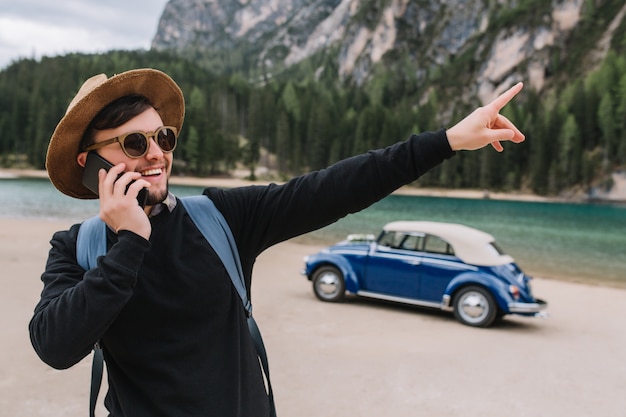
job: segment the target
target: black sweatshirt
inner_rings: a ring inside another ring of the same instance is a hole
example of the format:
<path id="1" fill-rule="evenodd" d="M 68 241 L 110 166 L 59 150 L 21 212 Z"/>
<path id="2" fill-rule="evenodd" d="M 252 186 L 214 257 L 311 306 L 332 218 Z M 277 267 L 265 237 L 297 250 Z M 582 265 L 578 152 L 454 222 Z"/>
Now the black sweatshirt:
<path id="1" fill-rule="evenodd" d="M 54 368 L 63 369 L 74 365 L 90 353 L 95 342 L 101 339 L 109 377 L 109 390 L 105 403 L 113 417 L 176 416 L 268 416 L 268 402 L 261 371 L 247 326 L 244 308 L 221 262 L 179 203 L 171 212 L 165 210 L 151 218 L 152 232 L 149 242 L 130 231 L 108 232 L 109 252 L 98 260 L 98 267 L 86 272 L 76 262 L 76 239 L 80 224 L 54 234 L 45 271 L 42 276 L 44 288 L 29 327 L 32 343 L 40 358 Z M 411 137 L 407 141 L 338 162 L 329 168 L 295 178 L 283 185 L 253 186 L 222 190 L 209 187 L 204 192 L 224 215 L 235 237 L 249 292 L 253 265 L 257 256 L 265 249 L 277 243 L 327 225 L 348 214 L 359 211 L 414 180 L 453 154 L 443 130 Z"/>

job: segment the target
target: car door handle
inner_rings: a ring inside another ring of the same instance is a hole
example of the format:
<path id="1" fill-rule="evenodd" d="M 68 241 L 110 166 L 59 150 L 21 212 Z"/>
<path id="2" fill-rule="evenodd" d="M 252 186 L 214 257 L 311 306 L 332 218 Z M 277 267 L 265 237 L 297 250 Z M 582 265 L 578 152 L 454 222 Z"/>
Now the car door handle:
<path id="1" fill-rule="evenodd" d="M 411 261 L 407 261 L 407 263 L 413 265 L 413 266 L 417 266 L 421 264 L 421 261 L 419 260 L 409 260 Z"/>

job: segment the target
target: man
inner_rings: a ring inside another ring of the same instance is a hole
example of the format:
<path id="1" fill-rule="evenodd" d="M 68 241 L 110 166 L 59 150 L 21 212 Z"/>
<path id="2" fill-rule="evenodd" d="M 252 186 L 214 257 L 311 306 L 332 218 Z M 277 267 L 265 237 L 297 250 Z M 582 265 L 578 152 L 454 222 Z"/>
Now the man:
<path id="1" fill-rule="evenodd" d="M 107 223 L 108 252 L 87 272 L 76 261 L 76 242 L 80 224 L 55 234 L 43 278 L 44 288 L 29 327 L 32 343 L 41 359 L 55 368 L 69 368 L 89 354 L 97 340 L 103 347 L 110 387 L 104 402 L 112 416 L 269 416 L 268 398 L 256 353 L 247 327 L 245 310 L 220 260 L 189 217 L 181 203 L 167 190 L 174 146 L 183 123 L 184 101 L 181 90 L 169 76 L 150 68 L 125 72 L 109 79 L 102 74 L 85 81 L 51 138 L 46 163 L 51 182 L 62 192 L 76 198 L 97 198 L 82 182 L 81 178 L 88 152 L 95 152 L 115 165 L 107 172 L 99 171 L 100 218 Z M 227 189 L 207 188 L 204 193 L 224 216 L 234 235 L 249 292 L 254 259 L 264 250 L 277 243 L 330 224 L 345 215 L 359 211 L 414 180 L 461 149 L 474 150 L 490 144 L 500 152 L 502 139 L 521 143 L 525 136 L 499 112 L 522 88 L 521 82 L 486 106 L 479 108 L 451 129 L 411 136 L 407 141 L 341 161 L 328 168 L 292 179 L 283 185 L 255 186 Z M 137 194 L 146 186 L 149 195 L 144 209 L 137 203 Z"/>

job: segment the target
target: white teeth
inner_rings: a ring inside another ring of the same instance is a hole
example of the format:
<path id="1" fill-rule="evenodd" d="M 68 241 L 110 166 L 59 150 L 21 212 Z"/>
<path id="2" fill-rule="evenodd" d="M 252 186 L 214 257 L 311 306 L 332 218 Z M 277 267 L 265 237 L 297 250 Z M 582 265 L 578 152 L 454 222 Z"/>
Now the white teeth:
<path id="1" fill-rule="evenodd" d="M 142 176 L 145 176 L 158 175 L 162 173 L 162 170 L 160 169 L 151 169 L 153 170 L 149 170 L 141 172 Z"/>

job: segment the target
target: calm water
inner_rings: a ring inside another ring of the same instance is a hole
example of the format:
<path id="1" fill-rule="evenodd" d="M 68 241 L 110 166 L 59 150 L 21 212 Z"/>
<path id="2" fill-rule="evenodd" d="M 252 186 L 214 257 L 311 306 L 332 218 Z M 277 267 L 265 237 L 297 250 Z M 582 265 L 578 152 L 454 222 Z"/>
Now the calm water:
<path id="1" fill-rule="evenodd" d="M 626 205 L 524 202 L 451 198 L 400 196 L 390 196 L 362 212 L 347 217 L 332 225 L 303 237 L 310 242 L 324 244 L 343 239 L 349 233 L 377 233 L 386 222 L 397 220 L 425 220 L 457 222 L 483 230 L 495 236 L 501 247 L 515 258 L 523 269 L 534 275 L 548 277 L 553 276 L 578 280 L 620 283 L 626 285 Z M 84 201 L 70 198 L 60 194 L 46 179 L 0 179 L 0 217 L 12 217 L 54 219 L 78 221 L 97 213 L 97 201 Z M 198 187 L 172 186 L 172 191 L 179 196 L 198 194 L 202 189 Z"/>

